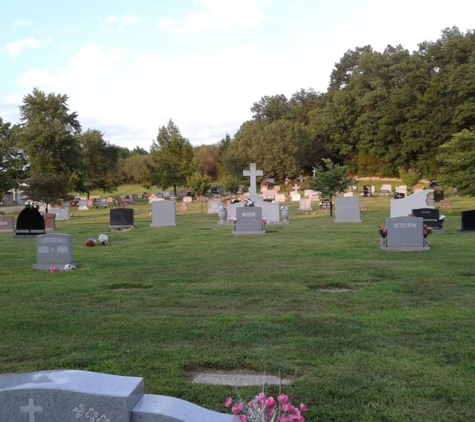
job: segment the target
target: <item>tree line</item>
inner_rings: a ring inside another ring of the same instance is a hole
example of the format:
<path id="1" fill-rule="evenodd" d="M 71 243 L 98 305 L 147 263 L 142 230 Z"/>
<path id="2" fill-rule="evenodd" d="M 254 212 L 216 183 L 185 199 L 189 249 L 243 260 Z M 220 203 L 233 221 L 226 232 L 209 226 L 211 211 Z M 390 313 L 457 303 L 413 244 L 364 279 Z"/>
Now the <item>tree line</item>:
<path id="1" fill-rule="evenodd" d="M 228 190 L 236 190 L 244 168 L 252 161 L 263 169 L 266 176 L 282 180 L 308 174 L 324 158 L 345 167 L 347 174 L 363 176 L 387 176 L 412 175 L 416 177 L 438 178 L 465 194 L 475 194 L 475 172 L 472 157 L 475 153 L 475 31 L 461 32 L 455 27 L 443 30 L 438 40 L 421 42 L 416 51 L 410 52 L 401 46 L 389 46 L 382 52 L 374 51 L 370 45 L 347 51 L 333 69 L 328 90 L 324 94 L 310 89 L 301 89 L 288 98 L 281 94 L 263 97 L 252 105 L 252 119 L 243 123 L 233 137 L 227 135 L 213 145 L 192 146 L 172 120 L 160 128 L 148 151 L 138 147 L 133 150 L 113 145 L 105 141 L 101 132 L 94 129 L 82 130 L 77 114 L 68 110 L 67 95 L 47 94 L 35 88 L 31 94 L 25 96 L 20 107 L 20 124 L 12 126 L 0 118 L 0 191 L 4 192 L 26 180 L 30 184 L 50 178 L 52 184 L 87 194 L 98 189 L 109 191 L 126 182 L 165 188 L 189 185 L 198 193 L 216 179 Z"/>

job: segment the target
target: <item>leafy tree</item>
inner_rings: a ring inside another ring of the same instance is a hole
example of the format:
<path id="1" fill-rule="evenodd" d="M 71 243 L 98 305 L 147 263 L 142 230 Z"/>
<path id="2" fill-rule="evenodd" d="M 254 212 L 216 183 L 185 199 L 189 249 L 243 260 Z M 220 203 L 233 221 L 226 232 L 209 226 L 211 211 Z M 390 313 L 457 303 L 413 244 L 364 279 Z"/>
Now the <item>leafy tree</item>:
<path id="1" fill-rule="evenodd" d="M 19 127 L 15 125 L 16 126 L 11 127 L 10 123 L 4 122 L 2 118 L 0 118 L 0 198 L 10 189 L 18 187 L 19 181 L 24 176 L 26 163 L 24 155 L 18 146 L 18 141 Z"/>
<path id="2" fill-rule="evenodd" d="M 226 175 L 220 179 L 220 183 L 224 190 L 233 194 L 235 194 L 239 189 L 240 183 L 241 185 L 241 180 L 237 177 L 230 175 Z"/>
<path id="3" fill-rule="evenodd" d="M 452 136 L 451 141 L 439 147 L 439 154 L 436 156 L 440 166 L 438 177 L 440 183 L 456 188 L 461 195 L 475 195 L 475 131 L 464 130 Z"/>
<path id="4" fill-rule="evenodd" d="M 412 192 L 412 189 L 419 181 L 421 177 L 420 173 L 412 169 L 407 170 L 407 171 L 403 169 L 400 169 L 399 174 L 399 176 L 403 184 L 406 185 Z"/>
<path id="5" fill-rule="evenodd" d="M 144 185 L 148 185 L 150 184 L 148 167 L 147 166 L 152 164 L 150 153 L 145 155 L 139 154 L 134 154 L 129 157 L 125 159 L 120 159 L 118 164 L 119 172 L 119 176 L 120 182 L 124 184 L 128 183 Z"/>
<path id="6" fill-rule="evenodd" d="M 119 184 L 117 167 L 118 163 L 119 148 L 104 141 L 103 136 L 98 130 L 89 130 L 84 133 L 77 135 L 77 140 L 80 146 L 81 167 L 76 177 L 76 191 L 86 193 L 88 197 L 93 190 L 101 190 L 104 192 L 116 190 Z"/>
<path id="7" fill-rule="evenodd" d="M 69 177 L 63 174 L 43 173 L 33 175 L 28 179 L 26 181 L 26 187 L 24 187 L 24 193 L 31 201 L 44 202 L 46 205 L 46 212 L 48 212 L 48 204 L 53 204 L 59 200 L 68 196 L 68 187 Z"/>
<path id="8" fill-rule="evenodd" d="M 189 177 L 194 172 L 193 159 L 193 149 L 189 141 L 182 136 L 177 126 L 170 120 L 167 127 L 162 126 L 159 130 L 156 141 L 154 141 L 151 147 L 151 152 L 152 164 L 148 166 L 150 175 L 150 186 L 158 186 L 164 189 L 173 186 L 175 197 L 177 193 L 177 186 L 184 185 Z"/>
<path id="9" fill-rule="evenodd" d="M 333 210 L 332 199 L 336 194 L 345 192 L 351 182 L 351 179 L 346 177 L 346 171 L 345 167 L 333 163 L 330 159 L 324 158 L 323 160 L 323 165 L 315 167 L 315 178 L 309 180 L 309 183 L 315 191 L 321 192 L 322 196 L 329 198 L 330 202 L 330 215 L 333 215 Z"/>
<path id="10" fill-rule="evenodd" d="M 210 189 L 211 185 L 211 180 L 209 176 L 201 174 L 200 172 L 196 172 L 189 177 L 187 182 L 187 186 L 191 191 L 191 192 L 197 196 L 203 195 Z"/>
<path id="11" fill-rule="evenodd" d="M 219 163 L 219 145 L 202 145 L 194 148 L 194 163 L 198 172 L 202 173 L 201 174 L 209 176 L 212 180 L 216 180 L 218 175 Z"/>
<path id="12" fill-rule="evenodd" d="M 26 95 L 20 108 L 20 117 L 22 124 L 21 141 L 20 145 L 27 157 L 31 175 L 50 173 L 70 175 L 76 171 L 80 165 L 79 145 L 75 135 L 79 133 L 81 128 L 75 112 L 70 113 L 67 104 L 68 96 L 51 93 L 47 95 L 35 87 L 32 94 Z"/>
<path id="13" fill-rule="evenodd" d="M 269 122 L 271 122 L 282 119 L 287 119 L 291 117 L 291 109 L 288 99 L 283 95 L 277 95 L 273 96 L 266 96 L 262 97 L 260 101 L 253 104 L 251 110 L 253 113 L 253 118 L 256 120 L 263 120 Z"/>

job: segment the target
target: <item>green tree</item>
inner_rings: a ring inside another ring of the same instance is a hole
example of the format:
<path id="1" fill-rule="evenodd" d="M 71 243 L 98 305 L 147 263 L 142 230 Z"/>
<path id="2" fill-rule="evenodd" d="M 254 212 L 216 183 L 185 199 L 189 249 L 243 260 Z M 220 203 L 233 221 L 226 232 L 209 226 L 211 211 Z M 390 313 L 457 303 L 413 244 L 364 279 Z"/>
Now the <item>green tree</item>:
<path id="1" fill-rule="evenodd" d="M 69 112 L 67 104 L 68 96 L 51 93 L 47 95 L 35 87 L 32 94 L 26 95 L 20 108 L 20 118 L 22 123 L 21 142 L 20 146 L 25 153 L 28 161 L 31 175 L 52 173 L 70 176 L 80 167 L 80 150 L 76 135 L 82 130 L 75 112 Z"/>
<path id="2" fill-rule="evenodd" d="M 209 176 L 201 174 L 200 172 L 196 172 L 188 178 L 187 182 L 187 186 L 190 191 L 197 196 L 204 195 L 211 187 L 211 180 Z"/>
<path id="3" fill-rule="evenodd" d="M 0 198 L 10 189 L 18 187 L 19 181 L 24 177 L 26 162 L 23 154 L 18 145 L 19 131 L 19 127 L 15 125 L 12 128 L 9 122 L 4 122 L 2 118 L 0 118 Z"/>
<path id="4" fill-rule="evenodd" d="M 439 164 L 439 168 L 438 181 L 445 185 L 456 188 L 461 195 L 475 195 L 475 131 L 464 130 L 452 136 L 452 140 L 439 147 L 439 152 L 437 156 L 437 160 Z"/>
<path id="5" fill-rule="evenodd" d="M 59 200 L 65 198 L 68 194 L 68 187 L 69 177 L 63 174 L 43 173 L 33 175 L 28 179 L 26 181 L 26 187 L 24 187 L 24 193 L 31 201 L 44 202 L 46 205 L 46 212 L 48 212 L 48 204 L 53 204 Z"/>
<path id="6" fill-rule="evenodd" d="M 407 170 L 407 171 L 403 169 L 400 169 L 399 174 L 400 180 L 401 178 L 402 183 L 408 187 L 408 189 L 412 191 L 412 189 L 419 181 L 421 177 L 420 173 L 412 169 Z"/>
<path id="7" fill-rule="evenodd" d="M 177 194 L 177 186 L 186 184 L 188 177 L 192 175 L 194 171 L 193 160 L 193 148 L 188 140 L 181 135 L 177 126 L 170 120 L 167 127 L 162 126 L 159 130 L 156 140 L 152 143 L 151 150 L 151 154 L 152 164 L 148 166 L 150 177 L 150 186 L 157 186 L 164 189 L 173 186 L 175 197 Z"/>
<path id="8" fill-rule="evenodd" d="M 141 154 L 135 154 L 125 159 L 120 159 L 118 164 L 119 170 L 119 176 L 121 183 L 125 184 L 127 183 L 144 185 L 150 185 L 149 172 L 147 166 L 152 164 L 150 153 L 145 155 Z"/>
<path id="9" fill-rule="evenodd" d="M 115 191 L 119 184 L 117 167 L 118 163 L 119 150 L 115 145 L 111 145 L 103 140 L 103 134 L 97 130 L 89 130 L 76 136 L 80 147 L 80 160 L 81 166 L 75 179 L 75 185 L 76 191 L 86 193 L 88 198 L 92 190 L 101 190 L 105 192 Z"/>
<path id="10" fill-rule="evenodd" d="M 219 145 L 201 145 L 194 148 L 194 164 L 198 172 L 209 177 L 213 180 L 217 179 L 219 167 Z"/>
<path id="11" fill-rule="evenodd" d="M 351 179 L 346 177 L 346 171 L 345 167 L 333 163 L 330 159 L 324 158 L 323 160 L 323 165 L 317 166 L 315 168 L 315 178 L 309 180 L 309 183 L 315 191 L 320 192 L 323 197 L 327 197 L 330 201 L 330 215 L 333 215 L 333 210 L 332 199 L 336 194 L 345 192 L 351 182 Z"/>

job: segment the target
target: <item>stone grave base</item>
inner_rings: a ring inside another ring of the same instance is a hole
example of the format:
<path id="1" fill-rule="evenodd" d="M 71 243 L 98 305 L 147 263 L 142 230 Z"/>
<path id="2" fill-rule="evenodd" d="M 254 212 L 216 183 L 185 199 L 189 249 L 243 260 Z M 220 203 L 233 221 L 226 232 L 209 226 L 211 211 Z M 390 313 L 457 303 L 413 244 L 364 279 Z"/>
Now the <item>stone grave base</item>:
<path id="1" fill-rule="evenodd" d="M 116 225 L 110 225 L 109 228 L 110 230 L 115 231 L 129 231 L 135 228 L 135 226 L 133 225 L 120 225 L 122 226 Z"/>
<path id="2" fill-rule="evenodd" d="M 18 230 L 15 232 L 15 236 L 13 236 L 14 239 L 27 238 L 36 238 L 36 236 L 46 234 L 46 231 L 44 230 L 30 230 L 32 231 L 24 230 Z"/>
<path id="3" fill-rule="evenodd" d="M 475 230 L 460 230 L 456 231 L 456 233 L 465 234 L 475 234 Z"/>
<path id="4" fill-rule="evenodd" d="M 433 229 L 432 232 L 432 234 L 445 234 L 445 231 L 442 229 Z"/>
<path id="5" fill-rule="evenodd" d="M 349 224 L 356 223 L 362 223 L 362 222 L 361 218 L 360 220 L 348 221 L 340 221 L 334 220 L 335 223 Z"/>
<path id="6" fill-rule="evenodd" d="M 259 231 L 252 231 L 238 232 L 233 230 L 232 234 L 238 236 L 254 235 L 265 234 L 266 232 L 265 230 Z"/>
<path id="7" fill-rule="evenodd" d="M 386 252 L 405 252 L 424 251 L 429 251 L 430 249 L 430 247 L 410 248 L 395 248 L 383 247 L 384 246 L 380 247 L 380 250 Z"/>
<path id="8" fill-rule="evenodd" d="M 66 265 L 74 265 L 77 269 L 77 265 L 76 263 L 72 263 L 70 264 L 60 264 L 56 265 L 56 264 L 43 265 L 39 265 L 37 264 L 33 265 L 33 269 L 38 270 L 48 270 L 48 271 L 53 267 L 54 267 L 59 271 L 63 271 L 65 266 Z"/>

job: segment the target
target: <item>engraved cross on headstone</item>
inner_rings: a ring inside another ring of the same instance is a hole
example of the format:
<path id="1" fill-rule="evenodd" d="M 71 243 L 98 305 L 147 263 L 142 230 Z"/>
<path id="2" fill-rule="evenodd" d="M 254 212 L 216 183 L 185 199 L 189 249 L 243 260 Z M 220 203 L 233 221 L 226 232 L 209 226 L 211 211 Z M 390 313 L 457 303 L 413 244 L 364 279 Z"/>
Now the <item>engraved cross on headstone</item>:
<path id="1" fill-rule="evenodd" d="M 250 198 L 258 196 L 257 195 L 256 182 L 256 177 L 259 176 L 263 176 L 263 171 L 261 170 L 257 170 L 256 168 L 256 164 L 254 163 L 250 163 L 250 170 L 244 170 L 243 173 L 244 176 L 250 176 Z"/>
<path id="2" fill-rule="evenodd" d="M 34 403 L 34 398 L 29 398 L 28 401 L 28 406 L 20 406 L 20 413 L 28 413 L 29 415 L 29 422 L 35 422 L 35 417 L 34 413 L 39 412 L 43 412 L 43 406 L 35 406 Z"/>

